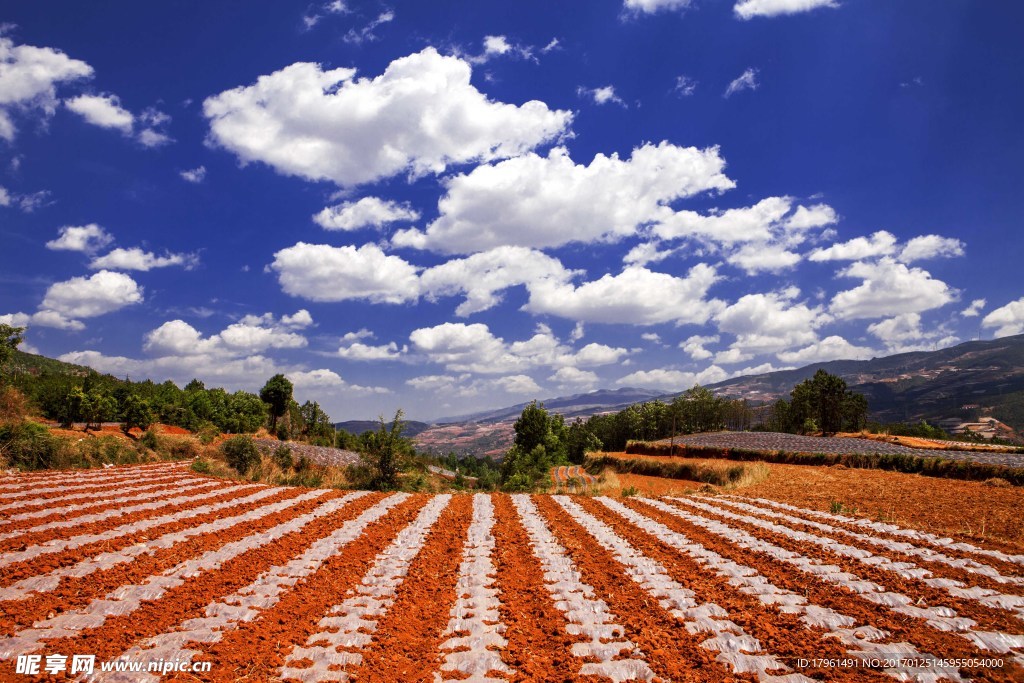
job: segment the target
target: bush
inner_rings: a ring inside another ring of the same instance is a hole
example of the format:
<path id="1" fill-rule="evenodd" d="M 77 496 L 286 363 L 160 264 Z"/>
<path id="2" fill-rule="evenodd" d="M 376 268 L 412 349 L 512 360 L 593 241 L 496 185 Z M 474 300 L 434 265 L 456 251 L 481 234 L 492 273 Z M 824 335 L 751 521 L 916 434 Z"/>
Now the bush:
<path id="1" fill-rule="evenodd" d="M 228 464 L 240 474 L 245 475 L 256 465 L 261 461 L 260 453 L 254 441 L 249 436 L 235 436 L 221 443 L 220 450 Z"/>
<path id="2" fill-rule="evenodd" d="M 191 466 L 191 470 L 195 472 L 205 474 L 209 474 L 212 470 L 210 462 L 202 458 L 198 458 L 193 462 Z"/>
<path id="3" fill-rule="evenodd" d="M 0 425 L 0 455 L 10 466 L 25 470 L 32 470 L 53 468 L 66 464 L 68 445 L 50 434 L 46 427 L 26 421 Z"/>
<path id="4" fill-rule="evenodd" d="M 154 430 L 148 429 L 139 439 L 139 443 L 151 450 L 156 451 L 160 450 L 161 442 Z"/>
<path id="5" fill-rule="evenodd" d="M 292 469 L 294 464 L 291 448 L 285 445 L 281 445 L 276 448 L 272 457 L 275 464 L 281 469 L 286 471 Z"/>
<path id="6" fill-rule="evenodd" d="M 221 433 L 214 423 L 206 422 L 198 429 L 197 434 L 201 444 L 208 445 L 214 441 Z"/>

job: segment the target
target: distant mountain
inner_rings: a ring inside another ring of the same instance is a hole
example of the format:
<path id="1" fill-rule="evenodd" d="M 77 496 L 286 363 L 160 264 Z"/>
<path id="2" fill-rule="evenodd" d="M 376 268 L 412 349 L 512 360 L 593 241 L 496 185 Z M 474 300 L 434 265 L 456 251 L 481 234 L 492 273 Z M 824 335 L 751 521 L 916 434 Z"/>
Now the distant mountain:
<path id="1" fill-rule="evenodd" d="M 85 376 L 91 373 L 98 374 L 95 370 L 87 367 L 68 363 L 43 356 L 24 352 L 16 349 L 9 361 L 5 364 L 4 369 L 13 374 L 30 374 L 34 375 L 47 374 L 58 374 L 80 376 Z"/>
<path id="2" fill-rule="evenodd" d="M 343 429 L 352 434 L 359 435 L 365 432 L 378 430 L 380 425 L 379 421 L 359 420 L 353 420 L 334 423 L 335 429 Z M 427 423 L 416 421 L 403 421 L 404 425 L 403 436 L 408 437 L 416 436 L 431 426 Z"/>
<path id="3" fill-rule="evenodd" d="M 596 413 L 620 410 L 632 404 L 654 399 L 664 393 L 652 390 L 635 388 L 623 388 L 615 390 L 602 390 L 562 397 L 544 399 L 539 401 L 548 410 L 568 417 L 585 417 Z M 529 402 L 502 408 L 454 417 L 443 418 L 433 421 L 437 424 L 459 424 L 469 422 L 479 423 L 498 422 L 517 419 Z"/>
<path id="4" fill-rule="evenodd" d="M 1018 431 L 1024 431 L 1024 334 L 990 341 L 972 341 L 941 350 L 905 353 L 862 361 L 834 361 L 814 364 L 793 370 L 741 377 L 708 386 L 718 394 L 763 401 L 773 400 L 788 393 L 798 383 L 812 376 L 819 368 L 843 378 L 853 390 L 864 394 L 868 399 L 872 418 L 883 422 L 931 420 L 935 421 L 946 418 L 971 418 L 980 414 L 992 415 Z"/>

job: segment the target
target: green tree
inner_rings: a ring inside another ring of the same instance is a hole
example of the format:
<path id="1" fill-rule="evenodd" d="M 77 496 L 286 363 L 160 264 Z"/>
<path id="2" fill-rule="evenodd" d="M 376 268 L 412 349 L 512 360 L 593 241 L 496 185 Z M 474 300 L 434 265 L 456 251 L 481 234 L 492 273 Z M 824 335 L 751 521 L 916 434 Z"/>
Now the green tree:
<path id="1" fill-rule="evenodd" d="M 389 427 L 385 422 L 382 415 L 379 419 L 379 430 L 375 432 L 368 432 L 364 434 L 365 451 L 361 455 L 363 462 L 370 467 L 371 474 L 370 487 L 381 490 L 395 490 L 398 486 L 398 473 L 404 469 L 405 461 L 412 453 L 411 442 L 401 436 L 404 428 L 403 411 L 398 409 Z"/>
<path id="2" fill-rule="evenodd" d="M 268 380 L 259 393 L 260 398 L 268 407 L 271 420 L 270 430 L 276 433 L 278 420 L 286 413 L 292 400 L 293 384 L 283 374 L 276 374 Z"/>
<path id="3" fill-rule="evenodd" d="M 154 420 L 153 413 L 149 403 L 132 392 L 125 399 L 121 407 L 123 420 L 122 425 L 122 429 L 126 434 L 134 427 L 144 430 L 148 429 Z"/>
<path id="4" fill-rule="evenodd" d="M 583 464 L 587 453 L 603 449 L 603 443 L 591 432 L 586 423 L 578 418 L 566 428 L 566 457 L 572 464 Z"/>
<path id="5" fill-rule="evenodd" d="M 16 327 L 6 324 L 0 324 L 0 368 L 13 356 L 16 347 L 22 342 L 22 336 L 26 328 L 22 327 Z"/>

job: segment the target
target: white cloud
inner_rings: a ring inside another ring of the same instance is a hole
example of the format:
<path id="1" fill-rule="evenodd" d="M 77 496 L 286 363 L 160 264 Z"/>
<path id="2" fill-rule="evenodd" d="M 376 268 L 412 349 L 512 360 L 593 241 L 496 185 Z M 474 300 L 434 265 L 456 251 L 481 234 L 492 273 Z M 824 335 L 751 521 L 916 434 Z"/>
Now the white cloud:
<path id="1" fill-rule="evenodd" d="M 668 322 L 702 324 L 725 306 L 718 299 L 706 300 L 707 291 L 719 278 L 714 267 L 699 263 L 683 278 L 655 272 L 636 266 L 626 267 L 619 275 L 608 274 L 597 280 L 585 283 L 577 287 L 548 280 L 533 284 L 530 289 L 530 299 L 524 310 L 587 322 L 646 325 Z"/>
<path id="2" fill-rule="evenodd" d="M 10 191 L 4 187 L 0 186 L 0 207 L 12 207 L 17 208 L 26 213 L 31 213 L 44 204 L 50 195 L 50 192 L 45 190 L 27 194 L 18 194 Z"/>
<path id="3" fill-rule="evenodd" d="M 982 321 L 982 326 L 987 329 L 996 328 L 995 337 L 999 338 L 1024 333 L 1024 296 L 990 312 Z"/>
<path id="4" fill-rule="evenodd" d="M 530 153 L 492 165 L 481 165 L 468 174 L 458 175 L 446 181 L 447 193 L 439 202 L 440 216 L 423 232 L 413 230 L 396 233 L 394 244 L 451 253 L 481 251 L 505 244 L 537 248 L 554 247 L 573 242 L 615 241 L 635 233 L 642 224 L 667 218 L 672 212 L 668 203 L 711 190 L 727 190 L 736 184 L 723 174 L 725 163 L 717 148 L 681 148 L 662 141 L 658 146 L 647 144 L 633 150 L 629 160 L 622 160 L 616 155 L 597 154 L 588 166 L 574 164 L 565 148 L 553 148 L 546 158 Z"/>
<path id="5" fill-rule="evenodd" d="M 548 281 L 559 284 L 567 283 L 573 275 L 572 271 L 566 270 L 558 260 L 535 250 L 518 247 L 500 247 L 461 259 L 455 259 L 426 270 L 420 278 L 421 286 L 426 296 L 432 300 L 440 296 L 465 295 L 465 301 L 457 307 L 456 314 L 462 317 L 491 308 L 501 302 L 503 290 L 519 285 L 525 285 L 532 289 L 538 283 Z"/>
<path id="6" fill-rule="evenodd" d="M 364 344 L 360 342 L 354 342 L 347 346 L 343 346 L 338 349 L 338 356 L 351 360 L 360 361 L 400 360 L 407 349 L 404 348 L 400 351 L 396 343 L 392 342 L 386 345 L 374 346 Z"/>
<path id="7" fill-rule="evenodd" d="M 586 97 L 592 99 L 596 104 L 601 105 L 612 103 L 627 107 L 626 103 L 616 94 L 614 86 L 608 85 L 603 87 L 587 88 L 581 86 L 577 88 L 577 96 Z"/>
<path id="8" fill-rule="evenodd" d="M 725 91 L 723 96 L 727 98 L 737 93 L 749 90 L 753 91 L 759 89 L 759 84 L 757 80 L 758 70 L 753 68 L 748 68 L 738 77 L 729 83 Z"/>
<path id="9" fill-rule="evenodd" d="M 827 248 L 815 250 L 809 254 L 808 260 L 818 262 L 841 260 L 855 261 L 880 256 L 886 256 L 894 254 L 897 248 L 897 240 L 893 234 L 883 230 L 876 232 L 869 237 L 858 237 L 843 243 L 834 244 Z"/>
<path id="10" fill-rule="evenodd" d="M 53 250 L 60 250 L 92 253 L 101 249 L 112 243 L 114 238 L 97 224 L 89 224 L 84 226 L 65 226 L 58 229 L 59 237 L 46 243 L 46 248 Z"/>
<path id="11" fill-rule="evenodd" d="M 686 75 L 681 75 L 677 77 L 673 90 L 681 96 L 686 97 L 693 95 L 698 84 L 696 80 Z"/>
<path id="12" fill-rule="evenodd" d="M 727 245 L 732 245 L 749 242 L 768 242 L 787 233 L 788 222 L 784 220 L 793 205 L 789 197 L 768 197 L 749 207 L 735 208 L 722 211 L 713 211 L 707 216 L 693 211 L 681 210 L 666 216 L 653 227 L 654 234 L 664 240 L 691 238 Z"/>
<path id="13" fill-rule="evenodd" d="M 53 284 L 48 289 L 40 306 L 40 311 L 52 311 L 70 319 L 87 318 L 94 317 L 115 311 L 130 305 L 140 303 L 143 299 L 143 290 L 129 275 L 102 270 L 89 277 L 76 277 L 66 281 Z"/>
<path id="14" fill-rule="evenodd" d="M 450 375 L 426 375 L 408 379 L 405 383 L 413 388 L 417 390 L 434 392 L 441 391 L 449 391 L 460 379 Z"/>
<path id="15" fill-rule="evenodd" d="M 801 260 L 801 256 L 780 245 L 754 244 L 745 245 L 727 257 L 727 262 L 741 268 L 750 276 L 762 272 L 771 272 L 775 273 L 793 267 Z"/>
<path id="16" fill-rule="evenodd" d="M 0 323 L 21 327 L 33 326 L 44 327 L 75 331 L 85 330 L 85 325 L 80 321 L 71 319 L 60 313 L 48 310 L 42 310 L 33 314 L 17 313 L 0 315 Z"/>
<path id="17" fill-rule="evenodd" d="M 324 72 L 318 64 L 297 63 L 258 79 L 255 85 L 239 87 L 206 99 L 203 110 L 210 122 L 211 140 L 238 155 L 243 163 L 262 161 L 282 173 L 312 180 L 330 180 L 345 186 L 375 181 L 405 172 L 416 174 L 440 173 L 450 165 L 515 156 L 565 133 L 572 118 L 571 112 L 550 110 L 543 102 L 531 101 L 519 106 L 492 101 L 470 84 L 471 68 L 466 61 L 428 49 L 393 61 L 380 77 L 356 79 L 354 69 L 340 68 Z"/>
<path id="18" fill-rule="evenodd" d="M 689 389 L 698 384 L 712 384 L 728 378 L 730 374 L 716 365 L 712 365 L 696 373 L 667 369 L 657 369 L 646 371 L 638 371 L 625 376 L 616 381 L 617 385 L 666 390 L 670 392 L 681 392 Z"/>
<path id="19" fill-rule="evenodd" d="M 638 13 L 652 14 L 661 11 L 682 10 L 687 8 L 691 5 L 691 0 L 624 0 L 624 7 L 628 10 Z"/>
<path id="20" fill-rule="evenodd" d="M 57 104 L 56 91 L 57 84 L 89 77 L 93 75 L 93 69 L 85 62 L 70 58 L 60 51 L 52 48 L 19 45 L 15 46 L 12 40 L 0 35 L 0 138 L 10 141 L 14 139 L 17 130 L 10 115 L 16 110 L 35 110 L 48 117 L 54 113 Z"/>
<path id="21" fill-rule="evenodd" d="M 127 135 L 131 135 L 134 125 L 135 117 L 131 112 L 121 107 L 119 99 L 116 95 L 82 95 L 65 101 L 64 103 L 67 108 L 83 117 L 89 123 L 99 127 L 116 129 Z"/>
<path id="22" fill-rule="evenodd" d="M 385 10 L 363 27 L 359 29 L 351 29 L 343 36 L 343 40 L 348 43 L 357 45 L 367 42 L 375 41 L 379 38 L 374 31 L 380 26 L 389 23 L 394 20 L 395 16 L 394 12 L 390 10 Z"/>
<path id="23" fill-rule="evenodd" d="M 884 342 L 888 353 L 902 353 L 912 351 L 928 350 L 940 347 L 947 347 L 959 341 L 957 337 L 951 334 L 942 326 L 933 329 L 925 330 L 921 328 L 921 316 L 917 313 L 907 313 L 880 321 L 869 326 L 867 331 Z"/>
<path id="24" fill-rule="evenodd" d="M 351 246 L 337 247 L 300 243 L 276 252 L 274 262 L 268 267 L 276 272 L 282 289 L 288 294 L 315 301 L 367 300 L 374 303 L 402 303 L 418 300 L 420 288 L 416 268 L 399 257 L 386 254 L 373 243 L 358 248 Z"/>
<path id="25" fill-rule="evenodd" d="M 964 255 L 964 244 L 961 240 L 954 238 L 947 238 L 936 235 L 925 235 L 912 238 L 900 252 L 899 259 L 907 264 L 915 261 L 943 257 L 956 257 Z"/>
<path id="26" fill-rule="evenodd" d="M 513 43 L 504 35 L 486 35 L 483 40 L 483 51 L 478 55 L 464 57 L 472 64 L 483 64 L 497 57 L 516 57 L 526 59 L 533 59 L 533 47 Z M 540 50 L 544 53 L 553 48 Z M 557 47 L 557 39 L 555 43 Z"/>
<path id="27" fill-rule="evenodd" d="M 300 309 L 295 314 L 282 316 L 281 320 L 281 324 L 287 327 L 297 329 L 303 329 L 312 326 L 314 323 L 312 316 L 306 309 Z"/>
<path id="28" fill-rule="evenodd" d="M 678 249 L 660 249 L 658 242 L 643 242 L 633 247 L 623 258 L 624 265 L 636 265 L 641 266 L 662 261 L 678 251 Z"/>
<path id="29" fill-rule="evenodd" d="M 781 292 L 745 295 L 716 316 L 720 332 L 737 335 L 728 351 L 721 352 L 715 356 L 715 361 L 721 363 L 743 362 L 761 354 L 784 351 L 800 345 L 806 345 L 817 341 L 816 329 L 833 320 L 819 307 L 811 308 L 805 304 L 792 302 L 800 293 L 795 287 Z"/>
<path id="30" fill-rule="evenodd" d="M 129 270 L 148 271 L 152 269 L 173 266 L 182 266 L 189 271 L 198 263 L 198 257 L 194 254 L 168 253 L 160 257 L 151 252 L 147 252 L 138 247 L 128 248 L 118 248 L 101 257 L 94 257 L 88 267 L 94 269 Z"/>
<path id="31" fill-rule="evenodd" d="M 651 342 L 657 344 L 661 344 L 662 340 L 659 334 L 655 333 L 641 333 L 641 339 L 645 341 Z"/>
<path id="32" fill-rule="evenodd" d="M 694 335 L 679 344 L 679 348 L 681 348 L 694 360 L 705 360 L 715 355 L 704 347 L 708 344 L 720 342 L 719 335 L 709 336 Z"/>
<path id="33" fill-rule="evenodd" d="M 347 342 L 358 341 L 362 339 L 371 339 L 375 337 L 374 333 L 366 328 L 360 328 L 358 331 L 346 333 L 341 339 L 342 342 Z"/>
<path id="34" fill-rule="evenodd" d="M 834 0 L 738 0 L 734 7 L 734 11 L 738 18 L 746 20 L 759 16 L 770 17 L 800 13 L 823 7 L 835 8 L 840 5 Z"/>
<path id="35" fill-rule="evenodd" d="M 400 221 L 417 221 L 420 217 L 419 212 L 406 205 L 372 196 L 363 198 L 355 202 L 346 202 L 342 204 L 325 208 L 313 217 L 314 222 L 328 230 L 336 230 L 351 231 L 370 226 L 379 230 L 392 223 Z"/>
<path id="36" fill-rule="evenodd" d="M 963 317 L 978 317 L 987 304 L 987 300 L 983 298 L 972 300 L 969 306 L 960 312 Z"/>
<path id="37" fill-rule="evenodd" d="M 628 354 L 626 349 L 609 347 L 601 344 L 590 344 L 577 351 L 559 341 L 546 326 L 540 325 L 532 337 L 526 340 L 508 343 L 493 334 L 486 324 L 444 323 L 433 327 L 416 329 L 409 336 L 414 349 L 431 362 L 443 365 L 450 371 L 489 374 L 523 371 L 540 367 L 591 367 L 613 364 Z"/>
<path id="38" fill-rule="evenodd" d="M 237 357 L 259 353 L 272 349 L 290 349 L 305 348 L 309 343 L 304 336 L 293 331 L 294 326 L 286 322 L 294 319 L 287 316 L 277 320 L 271 313 L 259 316 L 249 315 L 230 325 L 216 334 L 205 337 L 191 325 L 179 319 L 166 322 L 145 335 L 143 349 L 150 353 L 174 356 L 202 356 L 211 358 Z"/>
<path id="39" fill-rule="evenodd" d="M 838 274 L 842 276 L 862 279 L 863 283 L 855 288 L 837 293 L 833 298 L 830 307 L 830 312 L 844 320 L 879 318 L 907 313 L 917 313 L 943 306 L 955 300 L 958 292 L 950 289 L 946 283 L 935 279 L 925 270 L 918 268 L 911 268 L 886 256 L 876 263 L 856 262 Z"/>
<path id="40" fill-rule="evenodd" d="M 12 201 L 10 193 L 4 187 L 0 186 L 0 206 L 6 207 L 10 206 Z"/>
<path id="41" fill-rule="evenodd" d="M 542 391 L 541 387 L 530 377 L 526 375 L 512 375 L 491 380 L 488 384 L 495 388 L 510 394 L 536 394 Z"/>
<path id="42" fill-rule="evenodd" d="M 193 169 L 182 170 L 179 174 L 182 178 L 188 182 L 196 184 L 202 183 L 205 179 L 207 172 L 206 167 L 201 165 Z"/>
<path id="43" fill-rule="evenodd" d="M 834 360 L 855 360 L 868 359 L 874 356 L 875 352 L 869 348 L 855 346 L 839 336 L 829 336 L 806 347 L 795 351 L 783 352 L 778 353 L 777 356 L 782 362 L 803 365 Z"/>
<path id="44" fill-rule="evenodd" d="M 562 367 L 547 379 L 554 382 L 562 389 L 572 389 L 576 390 L 589 389 L 595 386 L 598 381 L 598 376 L 592 371 L 581 370 L 573 367 Z"/>
<path id="45" fill-rule="evenodd" d="M 826 204 L 821 203 L 807 207 L 800 205 L 786 223 L 787 227 L 796 230 L 805 230 L 829 226 L 838 222 L 838 215 L 832 207 Z"/>

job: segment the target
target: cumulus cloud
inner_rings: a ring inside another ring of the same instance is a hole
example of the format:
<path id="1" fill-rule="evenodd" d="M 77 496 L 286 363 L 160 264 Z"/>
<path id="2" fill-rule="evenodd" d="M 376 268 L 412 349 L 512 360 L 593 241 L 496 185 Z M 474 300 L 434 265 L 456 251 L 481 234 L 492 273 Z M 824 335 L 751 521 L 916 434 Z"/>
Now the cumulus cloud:
<path id="1" fill-rule="evenodd" d="M 748 20 L 754 17 L 770 17 L 800 13 L 823 7 L 837 8 L 839 4 L 835 0 L 738 0 L 733 8 L 737 17 L 744 20 Z"/>
<path id="2" fill-rule="evenodd" d="M 261 316 L 248 315 L 216 334 L 206 337 L 189 324 L 181 320 L 168 321 L 146 335 L 143 349 L 148 352 L 173 355 L 226 355 L 230 356 L 249 355 L 273 349 L 286 349 L 305 348 L 308 344 L 306 338 L 295 332 L 286 324 L 268 313 Z"/>
<path id="3" fill-rule="evenodd" d="M 131 112 L 121 106 L 120 100 L 116 95 L 106 94 L 102 95 L 82 95 L 64 101 L 64 105 L 70 110 L 79 115 L 88 123 L 103 128 L 114 129 L 129 137 L 134 136 L 139 143 L 146 147 L 156 147 L 170 142 L 171 138 L 161 130 L 171 120 L 168 115 L 152 108 L 146 110 L 137 117 Z M 143 128 L 136 133 L 137 123 Z"/>
<path id="4" fill-rule="evenodd" d="M 134 304 L 140 303 L 143 299 L 143 289 L 129 275 L 102 270 L 89 277 L 76 277 L 66 281 L 53 284 L 48 289 L 40 306 L 40 311 L 51 311 L 69 319 L 90 318 L 106 314 Z"/>
<path id="5" fill-rule="evenodd" d="M 691 4 L 691 0 L 624 0 L 624 9 L 637 13 L 652 14 L 662 11 L 681 10 L 688 8 Z"/>
<path id="6" fill-rule="evenodd" d="M 82 117 L 90 124 L 104 128 L 113 128 L 130 135 L 133 129 L 135 117 L 131 112 L 121 107 L 119 98 L 114 95 L 82 95 L 65 101 L 64 105 L 69 109 Z"/>
<path id="7" fill-rule="evenodd" d="M 385 254 L 378 246 L 370 243 L 358 248 L 351 246 L 337 247 L 300 243 L 276 252 L 274 262 L 268 267 L 276 272 L 282 289 L 288 294 L 316 301 L 366 300 L 375 303 L 400 303 L 417 301 L 420 291 L 417 269 L 399 257 Z"/>
<path id="8" fill-rule="evenodd" d="M 297 329 L 302 329 L 312 326 L 314 323 L 312 316 L 306 309 L 301 309 L 294 314 L 282 316 L 280 323 L 286 327 Z"/>
<path id="9" fill-rule="evenodd" d="M 738 77 L 729 83 L 725 91 L 723 96 L 727 98 L 737 93 L 749 90 L 752 91 L 758 89 L 760 84 L 757 79 L 758 70 L 753 68 L 748 68 Z"/>
<path id="10" fill-rule="evenodd" d="M 761 354 L 778 352 L 817 341 L 816 329 L 833 319 L 819 307 L 811 308 L 805 304 L 793 302 L 800 292 L 795 287 L 784 291 L 745 295 L 716 315 L 719 331 L 737 336 L 727 351 L 716 355 L 715 360 L 720 363 L 742 362 Z"/>
<path id="11" fill-rule="evenodd" d="M 526 59 L 533 59 L 533 48 L 526 45 L 521 45 L 509 40 L 506 35 L 486 35 L 483 40 L 483 45 L 481 53 L 477 55 L 464 57 L 473 64 L 483 64 L 497 57 L 516 57 Z M 541 52 L 549 52 L 552 48 L 543 48 Z M 555 46 L 557 46 L 557 40 L 554 40 Z"/>
<path id="12" fill-rule="evenodd" d="M 897 247 L 897 238 L 891 233 L 885 230 L 876 232 L 869 237 L 858 237 L 843 243 L 834 244 L 827 248 L 815 250 L 809 254 L 808 259 L 817 262 L 844 260 L 855 261 L 880 256 L 888 256 L 896 253 Z"/>
<path id="13" fill-rule="evenodd" d="M 1024 333 L 1024 296 L 990 312 L 982 321 L 982 326 L 987 329 L 995 328 L 995 337 L 999 338 Z"/>
<path id="14" fill-rule="evenodd" d="M 898 258 L 905 263 L 911 263 L 918 260 L 945 257 L 956 257 L 964 255 L 964 244 L 960 239 L 943 237 L 936 235 L 926 235 L 913 238 L 904 246 Z"/>
<path id="15" fill-rule="evenodd" d="M 638 371 L 625 376 L 616 381 L 617 385 L 664 390 L 670 392 L 681 392 L 689 389 L 698 384 L 712 384 L 728 378 L 730 373 L 715 365 L 711 365 L 703 370 L 696 372 L 683 371 L 667 369 L 656 369 L 645 371 Z"/>
<path id="16" fill-rule="evenodd" d="M 497 392 L 513 395 L 536 394 L 542 390 L 530 376 L 520 374 L 494 378 L 473 378 L 468 372 L 458 375 L 426 375 L 409 379 L 406 384 L 416 390 L 443 394 L 447 396 L 464 398 Z"/>
<path id="17" fill-rule="evenodd" d="M 201 183 L 205 180 L 207 173 L 207 169 L 202 165 L 193 169 L 189 169 L 180 171 L 179 174 L 185 181 L 195 184 Z"/>
<path id="18" fill-rule="evenodd" d="M 592 388 L 597 385 L 598 379 L 597 373 L 572 367 L 563 367 L 548 378 L 562 389 L 583 390 Z"/>
<path id="19" fill-rule="evenodd" d="M 868 359 L 874 356 L 875 352 L 869 348 L 855 346 L 840 336 L 834 335 L 795 351 L 780 352 L 776 355 L 782 362 L 799 365 L 836 360 L 857 360 Z"/>
<path id="20" fill-rule="evenodd" d="M 456 315 L 465 316 L 491 308 L 501 302 L 503 290 L 519 285 L 526 285 L 531 289 L 539 283 L 548 281 L 559 284 L 567 283 L 575 273 L 564 268 L 559 260 L 532 249 L 505 246 L 497 248 L 461 259 L 454 259 L 424 271 L 420 280 L 422 289 L 428 298 L 432 300 L 440 296 L 465 295 L 465 300 L 456 309 Z"/>
<path id="21" fill-rule="evenodd" d="M 578 351 L 559 341 L 546 326 L 541 325 L 530 339 L 509 343 L 493 334 L 486 324 L 444 323 L 436 326 L 414 330 L 410 335 L 413 350 L 420 354 L 430 362 L 441 364 L 449 371 L 488 374 L 519 372 L 541 367 L 559 368 L 564 367 L 592 367 L 614 364 L 629 354 L 626 349 L 610 347 L 600 344 L 589 344 Z"/>
<path id="22" fill-rule="evenodd" d="M 983 298 L 972 300 L 969 306 L 961 311 L 961 315 L 965 317 L 978 317 L 987 304 L 987 300 Z"/>
<path id="23" fill-rule="evenodd" d="M 400 350 L 395 342 L 376 346 L 364 344 L 360 342 L 354 342 L 348 345 L 340 347 L 337 352 L 340 357 L 350 360 L 363 361 L 389 361 L 401 359 L 408 348 L 404 347 Z"/>
<path id="24" fill-rule="evenodd" d="M 592 100 L 596 104 L 601 105 L 613 103 L 627 108 L 626 104 L 617 94 L 613 85 L 601 86 L 603 87 L 589 88 L 581 86 L 577 88 L 577 95 L 581 97 L 585 97 Z"/>
<path id="25" fill-rule="evenodd" d="M 64 226 L 59 229 L 57 238 L 46 243 L 46 248 L 53 250 L 76 251 L 91 254 L 111 244 L 114 238 L 97 224 L 90 224 L 83 226 Z"/>
<path id="26" fill-rule="evenodd" d="M 182 266 L 187 270 L 194 268 L 198 262 L 198 258 L 195 254 L 167 253 L 163 257 L 134 246 L 134 248 L 117 248 L 102 256 L 93 258 L 89 265 L 91 269 L 129 270 L 148 271 L 152 269 L 173 266 Z"/>
<path id="27" fill-rule="evenodd" d="M 325 71 L 314 63 L 296 63 L 258 79 L 256 83 L 220 93 L 205 100 L 204 112 L 210 123 L 210 140 L 236 154 L 243 163 L 264 162 L 279 172 L 312 180 L 329 180 L 343 186 L 359 185 L 407 172 L 417 175 L 442 172 L 450 165 L 515 156 L 566 133 L 572 118 L 571 112 L 549 109 L 543 102 L 531 101 L 520 106 L 492 101 L 470 84 L 471 65 L 462 59 L 441 55 L 431 47 L 419 52 L 393 61 L 380 77 L 356 79 L 354 69 L 341 68 Z"/>
<path id="28" fill-rule="evenodd" d="M 328 230 L 351 231 L 366 227 L 373 227 L 379 230 L 392 223 L 402 221 L 410 222 L 419 220 L 421 214 L 408 205 L 370 196 L 356 201 L 325 208 L 313 217 L 314 222 Z"/>
<path id="29" fill-rule="evenodd" d="M 342 38 L 345 42 L 357 45 L 367 42 L 377 41 L 378 37 L 374 31 L 379 27 L 393 21 L 395 17 L 395 13 L 390 10 L 385 10 L 363 27 L 350 29 Z"/>
<path id="30" fill-rule="evenodd" d="M 628 266 L 618 275 L 608 274 L 599 279 L 576 286 L 568 283 L 562 284 L 550 280 L 532 284 L 526 310 L 586 322 L 614 323 L 648 325 L 668 322 L 702 324 L 724 307 L 724 303 L 716 299 L 706 300 L 707 291 L 719 278 L 714 267 L 704 264 L 697 264 L 682 278 L 636 266 Z"/>
<path id="31" fill-rule="evenodd" d="M 856 262 L 840 272 L 840 276 L 863 279 L 863 283 L 855 288 L 837 293 L 830 304 L 830 312 L 842 319 L 868 319 L 908 313 L 917 313 L 943 306 L 955 300 L 958 293 L 940 280 L 935 279 L 925 270 L 908 266 L 885 256 L 876 263 Z"/>
<path id="32" fill-rule="evenodd" d="M 795 266 L 801 259 L 800 255 L 787 249 L 783 245 L 773 244 L 747 244 L 727 256 L 728 262 L 744 270 L 747 274 L 752 275 L 762 272 L 778 272 Z"/>
<path id="33" fill-rule="evenodd" d="M 947 347 L 959 341 L 957 337 L 951 334 L 942 326 L 927 330 L 923 329 L 921 325 L 921 316 L 917 313 L 907 313 L 880 321 L 868 326 L 868 332 L 885 343 L 887 353 L 900 353 L 932 349 L 939 347 Z"/>
<path id="34" fill-rule="evenodd" d="M 794 230 L 807 230 L 832 225 L 838 222 L 838 215 L 832 207 L 826 204 L 820 203 L 807 207 L 800 205 L 786 222 L 787 227 Z"/>
<path id="35" fill-rule="evenodd" d="M 705 348 L 706 345 L 719 342 L 721 338 L 717 335 L 711 336 L 694 335 L 679 344 L 679 348 L 683 349 L 693 360 L 705 360 L 712 357 L 714 354 Z"/>
<path id="36" fill-rule="evenodd" d="M 12 115 L 17 111 L 28 111 L 48 117 L 54 114 L 57 104 L 56 88 L 58 84 L 90 77 L 94 74 L 92 67 L 82 61 L 70 58 L 62 52 L 53 48 L 24 45 L 15 45 L 12 39 L 0 35 L 0 139 L 11 141 L 15 138 L 16 128 Z"/>
<path id="37" fill-rule="evenodd" d="M 553 148 L 546 157 L 531 153 L 491 165 L 481 165 L 468 174 L 458 175 L 446 181 L 447 193 L 438 203 L 440 215 L 424 232 L 413 230 L 396 233 L 394 244 L 450 253 L 467 253 L 507 245 L 539 248 L 554 247 L 573 242 L 615 241 L 633 234 L 645 223 L 667 219 L 673 213 L 668 203 L 703 192 L 731 189 L 736 184 L 724 175 L 725 162 L 717 148 L 682 148 L 662 141 L 658 146 L 647 144 L 634 150 L 628 160 L 597 154 L 589 165 L 575 165 L 565 148 Z"/>

